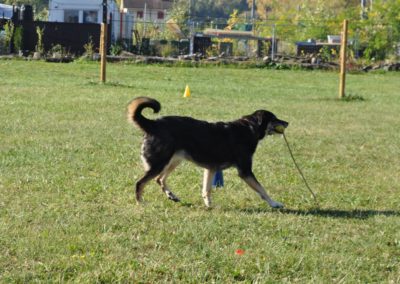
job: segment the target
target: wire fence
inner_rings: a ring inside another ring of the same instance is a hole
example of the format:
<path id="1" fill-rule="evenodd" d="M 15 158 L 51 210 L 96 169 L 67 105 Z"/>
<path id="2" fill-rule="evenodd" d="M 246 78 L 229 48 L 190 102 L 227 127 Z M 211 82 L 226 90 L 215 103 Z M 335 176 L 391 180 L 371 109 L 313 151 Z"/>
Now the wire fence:
<path id="1" fill-rule="evenodd" d="M 251 21 L 241 20 L 234 24 L 229 25 L 226 19 L 202 19 L 194 18 L 182 23 L 159 21 L 149 21 L 142 19 L 121 19 L 117 21 L 112 21 L 112 25 L 119 27 L 112 41 L 114 46 L 121 45 L 124 50 L 144 54 L 166 56 L 174 56 L 202 51 L 206 56 L 217 56 L 221 55 L 230 56 L 268 56 L 273 57 L 277 55 L 299 56 L 311 54 L 317 55 L 326 59 L 337 57 L 341 39 L 342 22 L 336 21 L 303 21 L 296 23 L 289 21 L 276 20 L 260 21 Z M 354 58 L 366 57 L 380 59 L 399 56 L 400 52 L 400 35 L 393 32 L 393 26 L 386 24 L 363 26 L 361 21 L 350 21 L 349 32 L 349 40 L 350 56 Z"/>
<path id="2" fill-rule="evenodd" d="M 203 18 L 193 17 L 180 22 L 169 20 L 170 16 L 166 11 L 162 13 L 146 13 L 139 16 L 128 13 L 122 13 L 117 8 L 110 10 L 109 22 L 111 26 L 110 38 L 111 42 L 110 54 L 118 54 L 123 50 L 137 54 L 154 55 L 166 57 L 193 54 L 200 54 L 204 56 L 228 56 L 269 57 L 273 59 L 277 56 L 304 56 L 313 55 L 325 60 L 333 60 L 337 57 L 340 43 L 342 23 L 338 21 L 326 20 L 299 21 L 272 19 L 262 21 L 243 18 L 232 20 L 217 18 Z M 349 31 L 349 48 L 351 57 L 356 58 L 380 59 L 394 58 L 400 56 L 400 32 L 391 25 L 383 23 L 372 25 L 359 20 L 350 20 Z M 3 20 L 3 25 L 0 24 L 0 53 L 7 53 L 7 36 Z"/>

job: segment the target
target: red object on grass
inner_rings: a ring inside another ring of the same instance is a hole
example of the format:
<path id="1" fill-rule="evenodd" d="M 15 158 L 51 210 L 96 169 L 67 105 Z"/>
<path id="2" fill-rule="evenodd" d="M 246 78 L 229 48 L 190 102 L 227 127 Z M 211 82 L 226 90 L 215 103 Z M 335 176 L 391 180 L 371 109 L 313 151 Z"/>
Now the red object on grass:
<path id="1" fill-rule="evenodd" d="M 236 255 L 244 255 L 245 251 L 242 249 L 237 249 L 235 252 Z"/>

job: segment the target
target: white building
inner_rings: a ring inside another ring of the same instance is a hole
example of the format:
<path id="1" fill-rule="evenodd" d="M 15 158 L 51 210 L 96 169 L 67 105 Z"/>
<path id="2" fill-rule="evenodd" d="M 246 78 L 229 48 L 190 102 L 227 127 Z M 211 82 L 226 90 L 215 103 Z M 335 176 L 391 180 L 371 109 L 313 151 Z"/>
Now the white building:
<path id="1" fill-rule="evenodd" d="M 101 23 L 103 15 L 102 0 L 49 0 L 49 16 L 48 21 L 53 22 L 83 23 Z M 112 21 L 112 30 L 111 39 L 113 42 L 120 37 L 120 27 L 119 29 L 120 21 L 120 15 L 118 7 L 114 0 L 107 0 L 108 18 L 111 13 Z"/>
<path id="2" fill-rule="evenodd" d="M 11 18 L 13 14 L 13 7 L 10 5 L 0 4 L 0 18 L 8 19 L 12 19 Z"/>
<path id="3" fill-rule="evenodd" d="M 167 12 L 173 7 L 174 0 L 122 0 L 121 3 L 120 10 L 125 13 L 129 14 L 133 16 L 136 22 L 144 21 L 147 22 L 151 22 L 155 23 L 160 22 L 162 23 L 166 21 L 167 16 Z"/>

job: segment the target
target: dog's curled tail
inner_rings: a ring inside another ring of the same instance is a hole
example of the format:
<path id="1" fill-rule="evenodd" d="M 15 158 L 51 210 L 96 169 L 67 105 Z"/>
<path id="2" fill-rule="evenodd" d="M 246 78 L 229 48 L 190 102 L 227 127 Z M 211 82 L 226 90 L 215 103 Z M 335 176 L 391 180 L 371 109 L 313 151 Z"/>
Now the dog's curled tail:
<path id="1" fill-rule="evenodd" d="M 160 103 L 156 100 L 151 98 L 145 97 L 140 97 L 133 99 L 128 105 L 128 121 L 132 123 L 141 129 L 146 132 L 150 130 L 148 129 L 150 128 L 153 121 L 149 119 L 148 119 L 142 115 L 142 110 L 146 108 L 150 108 L 155 112 L 153 113 L 157 113 L 160 111 L 161 107 Z"/>

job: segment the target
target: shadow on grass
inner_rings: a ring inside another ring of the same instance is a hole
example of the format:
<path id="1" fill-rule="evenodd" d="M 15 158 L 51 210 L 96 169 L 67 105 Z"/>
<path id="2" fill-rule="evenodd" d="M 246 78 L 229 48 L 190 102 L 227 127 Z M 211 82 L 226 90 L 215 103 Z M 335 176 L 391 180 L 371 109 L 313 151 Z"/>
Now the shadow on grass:
<path id="1" fill-rule="evenodd" d="M 338 103 L 347 102 L 365 102 L 369 101 L 369 100 L 360 95 L 353 94 L 349 94 L 344 97 L 340 99 L 341 98 L 335 97 L 330 97 L 312 98 L 309 100 L 316 101 L 335 102 L 340 102 Z"/>
<path id="2" fill-rule="evenodd" d="M 384 216 L 388 217 L 393 216 L 400 217 L 400 211 L 388 210 L 369 210 L 357 209 L 351 210 L 329 209 L 311 209 L 307 210 L 299 209 L 280 209 L 276 211 L 282 214 L 289 214 L 307 216 L 311 215 L 314 216 L 332 218 L 357 219 L 367 219 L 376 216 Z M 271 208 L 262 208 L 254 209 L 238 209 L 241 211 L 247 213 L 262 213 L 271 212 Z"/>
<path id="3" fill-rule="evenodd" d="M 123 83 L 115 82 L 109 82 L 103 83 L 95 81 L 90 81 L 89 80 L 88 85 L 97 86 L 117 87 L 123 88 L 127 88 L 132 89 L 137 88 L 136 86 L 132 85 L 128 85 Z"/>
<path id="4" fill-rule="evenodd" d="M 179 203 L 182 207 L 186 207 L 190 208 L 196 206 L 192 203 L 183 201 L 180 201 Z"/>

